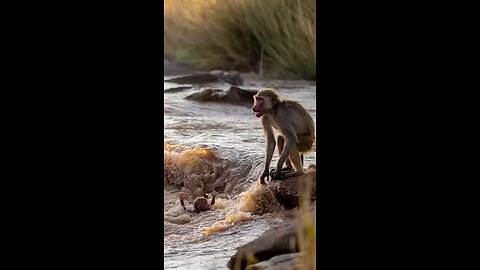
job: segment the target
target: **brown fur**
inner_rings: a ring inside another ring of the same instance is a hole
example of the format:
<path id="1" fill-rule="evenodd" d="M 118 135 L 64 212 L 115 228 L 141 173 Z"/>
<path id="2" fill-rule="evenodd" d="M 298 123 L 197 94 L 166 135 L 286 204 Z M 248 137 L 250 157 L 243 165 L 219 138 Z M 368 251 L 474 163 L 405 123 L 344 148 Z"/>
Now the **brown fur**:
<path id="1" fill-rule="evenodd" d="M 216 190 L 212 191 L 212 199 L 210 205 L 208 202 L 208 197 L 204 192 L 204 197 L 197 197 L 194 201 L 194 210 L 191 210 L 186 208 L 184 200 L 186 196 L 184 193 L 181 193 L 179 197 L 180 202 L 185 211 L 191 212 L 198 213 L 205 211 L 211 210 L 215 202 Z"/>
<path id="2" fill-rule="evenodd" d="M 289 172 L 284 174 L 282 178 L 293 176 L 297 176 L 303 174 L 303 155 L 300 154 L 309 152 L 312 148 L 315 137 L 314 122 L 306 109 L 297 101 L 281 99 L 276 91 L 272 89 L 266 89 L 258 92 L 254 97 L 255 102 L 252 110 L 256 113 L 257 117 L 262 117 L 261 121 L 266 139 L 266 154 L 265 167 L 261 179 L 264 184 L 263 178 L 268 176 L 268 170 L 274 150 L 276 144 L 278 144 L 280 157 L 275 174 L 277 178 L 281 177 L 281 170 L 285 161 L 287 165 L 287 170 L 292 169 L 292 164 L 296 172 Z M 279 134 L 278 139 L 275 141 L 274 131 Z"/>

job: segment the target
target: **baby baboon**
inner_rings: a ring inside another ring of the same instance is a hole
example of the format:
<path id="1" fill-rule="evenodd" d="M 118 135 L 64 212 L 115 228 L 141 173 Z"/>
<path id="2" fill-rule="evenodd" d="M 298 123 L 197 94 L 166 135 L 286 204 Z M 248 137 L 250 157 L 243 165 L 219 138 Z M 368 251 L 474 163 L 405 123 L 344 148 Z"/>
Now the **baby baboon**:
<path id="1" fill-rule="evenodd" d="M 279 159 L 275 170 L 272 174 L 272 179 L 283 179 L 293 176 L 298 176 L 303 174 L 303 153 L 309 152 L 312 148 L 315 139 L 314 122 L 305 108 L 296 101 L 286 100 L 280 99 L 278 94 L 275 90 L 269 89 L 258 91 L 254 98 L 254 105 L 252 109 L 256 116 L 260 118 L 266 139 L 266 146 L 265 167 L 260 179 L 262 184 L 265 184 L 265 177 L 269 178 L 269 168 L 275 148 L 276 144 L 278 144 Z M 278 135 L 277 141 L 275 139 L 274 130 Z M 286 161 L 286 168 L 281 169 Z"/>
<path id="2" fill-rule="evenodd" d="M 180 202 L 185 211 L 192 213 L 196 213 L 197 214 L 203 211 L 207 211 L 212 209 L 212 207 L 215 203 L 216 190 L 215 192 L 215 190 L 211 192 L 212 196 L 212 199 L 210 205 L 207 200 L 208 198 L 209 197 L 205 194 L 204 193 L 204 197 L 197 197 L 194 202 L 194 210 L 188 209 L 186 207 L 184 201 L 185 197 L 185 193 L 181 193 L 179 197 Z"/>

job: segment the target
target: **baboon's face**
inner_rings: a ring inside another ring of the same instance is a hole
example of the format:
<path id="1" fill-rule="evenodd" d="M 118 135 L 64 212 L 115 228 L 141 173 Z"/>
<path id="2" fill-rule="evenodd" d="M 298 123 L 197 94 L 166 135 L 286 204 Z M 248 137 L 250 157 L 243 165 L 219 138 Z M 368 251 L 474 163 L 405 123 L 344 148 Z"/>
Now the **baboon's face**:
<path id="1" fill-rule="evenodd" d="M 270 97 L 263 96 L 259 96 L 257 95 L 258 96 L 254 96 L 254 105 L 252 108 L 253 112 L 255 113 L 256 117 L 262 117 L 265 112 L 265 109 L 270 109 L 273 107 L 272 104 Z"/>

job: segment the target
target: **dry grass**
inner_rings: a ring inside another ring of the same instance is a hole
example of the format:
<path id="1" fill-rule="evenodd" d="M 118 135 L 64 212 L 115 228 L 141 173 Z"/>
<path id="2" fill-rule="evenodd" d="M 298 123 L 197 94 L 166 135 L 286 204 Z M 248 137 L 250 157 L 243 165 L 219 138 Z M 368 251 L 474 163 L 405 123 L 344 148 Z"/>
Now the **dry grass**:
<path id="1" fill-rule="evenodd" d="M 260 72 L 273 77 L 315 79 L 316 75 L 316 2 L 311 0 L 184 0 L 164 0 L 165 8 L 164 45 L 165 53 L 180 60 L 186 61 L 201 69 L 218 69 Z"/>
<path id="2" fill-rule="evenodd" d="M 316 269 L 316 224 L 314 215 L 312 211 L 311 197 L 312 183 L 307 180 L 299 190 L 303 190 L 300 198 L 300 202 L 299 218 L 302 222 L 300 227 L 298 231 L 298 235 L 300 252 L 304 254 L 300 263 L 301 266 L 300 269 Z"/>

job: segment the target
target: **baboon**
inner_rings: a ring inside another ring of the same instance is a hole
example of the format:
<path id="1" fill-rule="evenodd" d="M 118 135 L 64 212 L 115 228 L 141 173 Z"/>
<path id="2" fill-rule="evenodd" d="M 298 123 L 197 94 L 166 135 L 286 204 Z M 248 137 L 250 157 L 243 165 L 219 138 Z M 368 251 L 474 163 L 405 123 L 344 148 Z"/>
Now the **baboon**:
<path id="1" fill-rule="evenodd" d="M 211 193 L 212 195 L 212 199 L 210 205 L 207 200 L 208 198 L 209 197 L 205 194 L 204 193 L 204 197 L 197 197 L 194 202 L 194 210 L 188 209 L 186 207 L 184 202 L 185 196 L 184 192 L 180 194 L 179 199 L 182 206 L 186 212 L 195 213 L 197 214 L 203 211 L 207 211 L 212 209 L 212 207 L 215 203 L 216 190 L 215 192 L 215 190 Z"/>
<path id="2" fill-rule="evenodd" d="M 260 178 L 261 183 L 265 185 L 265 176 L 269 181 L 269 168 L 275 147 L 278 143 L 278 150 L 279 158 L 276 169 L 272 170 L 272 179 L 283 179 L 294 176 L 298 176 L 303 174 L 303 153 L 309 152 L 312 148 L 315 139 L 314 122 L 305 108 L 296 101 L 280 99 L 278 93 L 272 89 L 266 89 L 258 92 L 254 97 L 254 105 L 252 109 L 256 116 L 261 119 L 261 122 L 266 139 L 266 146 L 265 165 L 264 170 Z M 276 141 L 275 139 L 274 130 L 278 136 Z M 287 167 L 282 168 L 285 162 Z"/>

